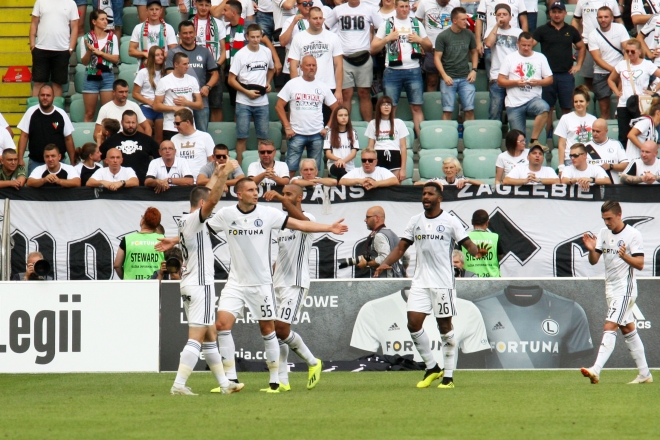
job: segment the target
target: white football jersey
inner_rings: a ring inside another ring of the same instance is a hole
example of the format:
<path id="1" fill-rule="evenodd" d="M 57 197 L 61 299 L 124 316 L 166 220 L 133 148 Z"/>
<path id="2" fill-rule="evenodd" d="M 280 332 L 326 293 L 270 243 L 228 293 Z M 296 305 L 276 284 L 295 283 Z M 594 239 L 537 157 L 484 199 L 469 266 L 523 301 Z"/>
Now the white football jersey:
<path id="1" fill-rule="evenodd" d="M 251 212 L 242 212 L 237 205 L 221 208 L 207 223 L 215 232 L 224 231 L 229 247 L 231 262 L 228 279 L 228 283 L 241 286 L 252 286 L 272 284 L 270 249 L 271 241 L 271 230 L 286 228 L 288 217 L 283 211 L 258 205 Z"/>
<path id="2" fill-rule="evenodd" d="M 278 246 L 278 252 L 273 279 L 274 283 L 274 287 L 288 287 L 297 286 L 309 289 L 310 284 L 309 259 L 314 234 L 285 228 L 278 232 L 277 240 Z M 310 221 L 314 222 L 315 218 L 311 213 L 303 213 Z"/>
<path id="3" fill-rule="evenodd" d="M 178 226 L 179 243 L 182 250 L 184 261 L 182 267 L 182 276 L 181 287 L 210 285 L 214 285 L 214 258 L 210 236 L 205 220 L 201 218 L 201 208 L 194 212 L 185 214 L 179 219 Z"/>
<path id="4" fill-rule="evenodd" d="M 455 243 L 461 243 L 468 236 L 461 222 L 453 216 L 443 210 L 437 217 L 427 218 L 423 212 L 411 218 L 401 239 L 415 244 L 416 252 L 416 266 L 411 287 L 424 288 L 440 288 L 455 289 L 455 284 L 452 257 L 452 252 L 455 247 Z"/>
<path id="5" fill-rule="evenodd" d="M 422 362 L 421 357 L 415 347 L 406 325 L 407 321 L 406 310 L 406 299 L 403 292 L 396 292 L 388 296 L 367 302 L 360 310 L 356 319 L 350 344 L 353 347 L 366 351 L 375 352 L 380 348 L 385 355 L 399 355 L 403 356 L 413 354 L 415 362 Z M 481 312 L 472 302 L 457 297 L 456 304 L 458 314 L 452 318 L 452 322 L 457 343 L 463 353 L 470 353 L 490 349 L 487 334 Z M 431 342 L 432 353 L 440 368 L 444 367 L 444 357 L 441 351 L 441 339 L 436 320 L 432 315 L 425 319 L 423 327 Z"/>
<path id="6" fill-rule="evenodd" d="M 597 240 L 596 251 L 603 254 L 606 272 L 606 297 L 616 297 L 636 294 L 636 282 L 635 269 L 619 257 L 618 253 L 621 246 L 625 244 L 626 248 L 626 254 L 633 256 L 637 256 L 644 255 L 643 242 L 641 234 L 638 230 L 626 224 L 619 233 L 615 234 L 605 227 L 599 232 Z"/>

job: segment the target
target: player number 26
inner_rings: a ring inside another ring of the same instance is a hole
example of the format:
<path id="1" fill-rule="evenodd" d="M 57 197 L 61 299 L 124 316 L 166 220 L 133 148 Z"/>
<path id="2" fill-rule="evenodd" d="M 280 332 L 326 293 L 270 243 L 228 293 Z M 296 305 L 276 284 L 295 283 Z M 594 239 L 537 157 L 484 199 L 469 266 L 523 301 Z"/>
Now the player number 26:
<path id="1" fill-rule="evenodd" d="M 273 315 L 273 313 L 270 305 L 262 305 L 261 307 L 262 317 L 272 317 Z"/>
<path id="2" fill-rule="evenodd" d="M 443 314 L 446 315 L 450 314 L 449 313 L 449 304 L 447 303 L 438 303 L 438 311 Z"/>

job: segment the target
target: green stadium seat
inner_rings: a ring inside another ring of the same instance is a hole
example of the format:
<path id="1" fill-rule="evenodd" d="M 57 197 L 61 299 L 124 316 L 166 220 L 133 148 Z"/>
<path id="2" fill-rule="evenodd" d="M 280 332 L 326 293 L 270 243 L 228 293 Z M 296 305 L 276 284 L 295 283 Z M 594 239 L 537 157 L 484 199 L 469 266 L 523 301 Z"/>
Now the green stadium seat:
<path id="1" fill-rule="evenodd" d="M 81 98 L 71 102 L 70 108 L 69 112 L 71 121 L 75 123 L 83 123 L 84 119 L 85 110 L 84 106 L 84 102 Z"/>
<path id="2" fill-rule="evenodd" d="M 362 127 L 366 128 L 368 126 L 369 122 L 367 121 L 355 121 L 351 120 L 352 125 L 354 129 L 358 127 Z"/>
<path id="3" fill-rule="evenodd" d="M 533 128 L 534 121 L 532 120 L 527 120 L 526 123 L 526 137 L 528 141 L 530 140 Z M 538 139 L 542 143 L 540 144 L 545 144 L 547 136 L 546 135 L 546 131 L 545 127 L 544 127 Z"/>
<path id="4" fill-rule="evenodd" d="M 133 6 L 129 7 L 123 7 L 123 26 L 122 30 L 125 35 L 131 35 L 135 27 L 140 24 L 138 15 L 137 11 L 137 7 Z"/>
<path id="5" fill-rule="evenodd" d="M 558 137 L 555 133 L 557 126 L 559 122 L 558 120 L 554 120 L 552 125 L 553 127 L 553 133 L 552 138 L 553 142 L 553 146 L 555 149 L 558 148 Z"/>
<path id="6" fill-rule="evenodd" d="M 425 179 L 431 179 L 431 178 L 444 176 L 443 167 L 443 162 L 446 158 L 451 157 L 457 158 L 458 154 L 458 150 L 454 149 L 435 149 L 433 150 L 421 150 L 419 153 L 419 170 L 420 178 Z"/>
<path id="7" fill-rule="evenodd" d="M 178 27 L 182 19 L 180 11 L 179 13 L 178 7 L 168 7 L 166 12 L 165 21 L 172 26 L 178 34 Z"/>
<path id="8" fill-rule="evenodd" d="M 424 117 L 426 121 L 437 120 L 441 120 L 443 115 L 442 109 L 441 92 L 425 92 L 423 95 L 424 102 L 422 106 Z"/>
<path id="9" fill-rule="evenodd" d="M 607 120 L 608 132 L 608 137 L 614 139 L 618 139 L 619 131 L 618 125 L 618 121 L 615 119 L 609 119 Z"/>
<path id="10" fill-rule="evenodd" d="M 267 95 L 269 103 L 269 121 L 274 122 L 280 122 L 279 118 L 275 109 L 275 107 L 278 101 L 277 93 L 275 92 L 271 92 L 267 94 Z"/>
<path id="11" fill-rule="evenodd" d="M 477 77 L 474 84 L 475 84 L 475 88 L 477 92 L 487 92 L 488 90 L 488 73 L 484 70 L 478 70 L 477 73 Z"/>
<path id="12" fill-rule="evenodd" d="M 118 70 L 120 73 L 123 72 L 130 72 L 135 76 L 137 73 L 139 69 L 139 64 L 130 64 L 122 63 L 118 65 Z"/>
<path id="13" fill-rule="evenodd" d="M 215 144 L 225 144 L 231 150 L 235 150 L 236 144 L 236 124 L 233 122 L 209 122 L 208 127 L 208 132 L 212 137 Z"/>
<path id="14" fill-rule="evenodd" d="M 86 10 L 86 12 L 84 24 L 84 29 L 85 33 L 91 32 L 90 31 L 90 17 L 92 10 L 92 8 L 88 7 Z"/>
<path id="15" fill-rule="evenodd" d="M 573 18 L 575 9 L 576 8 L 576 4 L 565 4 L 566 9 L 567 13 L 565 17 L 565 23 L 570 24 Z"/>
<path id="16" fill-rule="evenodd" d="M 81 100 L 83 99 L 83 95 L 78 93 L 76 93 L 70 96 L 70 102 L 76 101 L 77 100 Z"/>
<path id="17" fill-rule="evenodd" d="M 401 183 L 404 184 L 412 184 L 412 180 L 414 169 L 413 153 L 414 154 L 412 149 L 407 149 L 406 171 L 406 179 Z M 410 181 L 410 183 L 403 183 L 407 181 Z"/>
<path id="18" fill-rule="evenodd" d="M 72 134 L 73 141 L 76 148 L 79 147 L 88 142 L 95 142 L 94 138 L 95 124 L 94 122 L 73 122 L 74 131 Z"/>
<path id="19" fill-rule="evenodd" d="M 550 165 L 557 173 L 558 169 L 559 162 L 558 155 L 558 148 L 557 150 L 556 148 L 551 151 L 551 163 Z"/>
<path id="20" fill-rule="evenodd" d="M 75 52 L 76 54 L 76 58 L 77 64 L 83 63 L 82 62 L 82 60 L 81 49 L 83 45 L 83 38 L 82 36 L 78 38 Z"/>
<path id="21" fill-rule="evenodd" d="M 537 27 L 544 25 L 548 22 L 548 20 L 545 9 L 541 9 L 541 7 L 546 5 L 539 5 L 539 9 L 537 17 Z"/>
<path id="22" fill-rule="evenodd" d="M 502 152 L 494 149 L 491 150 L 473 149 L 471 150 L 465 150 L 463 160 L 463 169 L 465 177 L 481 180 L 486 179 L 495 179 L 497 156 Z"/>
<path id="23" fill-rule="evenodd" d="M 466 149 L 501 149 L 502 140 L 501 121 L 468 121 L 472 123 L 464 126 L 463 137 L 463 141 Z"/>
<path id="24" fill-rule="evenodd" d="M 438 127 L 449 126 L 458 129 L 458 122 L 455 120 L 424 120 L 426 121 L 422 121 L 420 125 L 420 129 L 427 127 Z"/>
<path id="25" fill-rule="evenodd" d="M 436 126 L 434 127 L 425 127 L 421 129 L 420 136 L 420 141 L 421 149 L 456 149 L 458 145 L 458 130 L 455 128 L 447 126 Z"/>
<path id="26" fill-rule="evenodd" d="M 74 82 L 74 86 L 77 93 L 82 93 L 83 91 L 84 80 L 86 75 L 86 68 L 83 64 L 79 64 L 75 66 Z"/>
<path id="27" fill-rule="evenodd" d="M 405 93 L 401 93 L 396 110 L 395 117 L 404 121 L 413 121 L 412 111 L 407 97 Z"/>
<path id="28" fill-rule="evenodd" d="M 404 121 L 405 124 L 408 130 L 409 134 L 407 137 L 406 146 L 407 144 L 407 149 L 411 149 L 413 146 L 414 141 L 415 137 L 414 124 L 411 119 L 411 121 Z"/>
<path id="29" fill-rule="evenodd" d="M 365 134 L 367 126 L 358 126 L 354 125 L 353 127 L 354 129 L 357 133 L 360 150 L 367 148 L 368 144 L 369 138 L 367 138 Z"/>
<path id="30" fill-rule="evenodd" d="M 126 44 L 125 40 L 122 37 L 122 41 L 120 44 L 120 62 L 123 64 L 138 64 L 138 60 L 135 58 L 129 55 L 129 44 Z"/>
<path id="31" fill-rule="evenodd" d="M 269 139 L 273 141 L 277 150 L 279 150 L 281 145 L 282 139 L 282 126 L 280 122 L 269 122 Z M 249 150 L 257 150 L 258 146 L 258 141 L 254 124 L 251 123 L 250 126 L 246 149 Z"/>
<path id="32" fill-rule="evenodd" d="M 350 114 L 352 123 L 353 122 L 359 121 L 363 121 L 363 119 L 360 110 L 360 105 L 359 100 L 356 91 L 351 99 L 351 114 Z"/>
<path id="33" fill-rule="evenodd" d="M 117 76 L 117 79 L 122 79 L 126 81 L 128 83 L 129 87 L 129 99 L 132 99 L 132 94 L 134 86 L 135 72 L 134 72 L 130 70 L 120 70 L 120 71 Z"/>
<path id="34" fill-rule="evenodd" d="M 234 122 L 235 118 L 235 107 L 231 105 L 230 100 L 229 93 L 224 91 L 223 96 L 222 107 L 223 117 L 223 121 L 228 122 Z"/>
<path id="35" fill-rule="evenodd" d="M 489 118 L 490 96 L 489 91 L 478 91 L 475 93 L 474 104 L 474 118 L 477 120 L 486 120 Z"/>

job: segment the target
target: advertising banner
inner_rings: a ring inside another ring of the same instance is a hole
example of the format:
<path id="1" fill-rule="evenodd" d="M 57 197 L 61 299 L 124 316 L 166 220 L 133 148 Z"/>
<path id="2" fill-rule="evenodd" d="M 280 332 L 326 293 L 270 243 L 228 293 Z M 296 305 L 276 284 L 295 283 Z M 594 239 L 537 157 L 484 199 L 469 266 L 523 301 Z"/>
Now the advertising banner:
<path id="1" fill-rule="evenodd" d="M 157 372 L 159 367 L 159 294 L 157 281 L 127 281 L 123 283 L 95 281 L 27 281 L 23 282 L 0 282 L 0 373 L 124 372 Z"/>
<path id="2" fill-rule="evenodd" d="M 458 344 L 458 368 L 523 369 L 578 368 L 593 365 L 601 339 L 607 310 L 603 279 L 471 279 L 457 279 L 457 316 L 452 320 Z M 342 369 L 332 362 L 352 361 L 371 353 L 394 355 L 413 355 L 416 361 L 421 361 L 406 326 L 406 298 L 410 280 L 353 280 L 312 280 L 309 294 L 301 311 L 300 322 L 292 328 L 301 335 L 312 352 L 326 363 L 326 368 Z M 179 361 L 179 354 L 187 339 L 187 327 L 178 284 L 173 282 L 164 282 L 161 289 L 162 311 L 161 342 L 161 371 L 176 371 Z M 639 297 L 632 311 L 642 340 L 647 348 L 646 355 L 650 368 L 660 367 L 660 353 L 652 348 L 660 345 L 660 331 L 656 325 L 660 320 L 660 279 L 638 280 Z M 238 319 L 232 331 L 236 346 L 236 356 L 245 361 L 261 362 L 265 371 L 264 346 L 257 323 L 246 310 L 246 315 Z M 608 368 L 631 368 L 635 366 L 623 339 L 619 334 L 616 347 L 607 364 Z M 433 352 L 439 364 L 443 365 L 440 349 L 440 337 L 435 320 L 427 316 L 424 327 L 430 338 Z M 302 362 L 291 352 L 289 363 Z M 223 283 L 217 282 L 216 295 L 220 296 Z M 199 362 L 196 369 L 205 369 L 205 363 Z"/>

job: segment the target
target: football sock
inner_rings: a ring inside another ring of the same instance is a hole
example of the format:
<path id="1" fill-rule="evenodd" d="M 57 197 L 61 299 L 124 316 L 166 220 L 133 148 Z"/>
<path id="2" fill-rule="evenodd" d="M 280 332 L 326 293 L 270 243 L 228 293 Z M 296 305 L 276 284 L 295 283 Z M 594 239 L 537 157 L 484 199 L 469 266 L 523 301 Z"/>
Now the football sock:
<path id="1" fill-rule="evenodd" d="M 225 374 L 221 354 L 220 356 L 216 342 L 206 342 L 202 344 L 202 350 L 207 364 L 221 387 L 225 388 L 229 386 L 229 382 Z"/>
<path id="2" fill-rule="evenodd" d="M 605 331 L 603 335 L 602 343 L 601 343 L 596 361 L 593 368 L 594 368 L 596 374 L 600 376 L 600 372 L 609 358 L 614 349 L 616 342 L 616 331 Z"/>
<path id="3" fill-rule="evenodd" d="M 294 352 L 310 366 L 314 366 L 317 364 L 317 360 L 308 348 L 301 337 L 291 330 L 289 335 L 283 342 L 289 346 Z"/>
<path id="4" fill-rule="evenodd" d="M 279 383 L 287 386 L 289 382 L 288 377 L 288 362 L 289 346 L 282 341 L 278 339 L 279 347 L 279 360 L 278 373 Z"/>
<path id="5" fill-rule="evenodd" d="M 174 384 L 180 386 L 185 386 L 186 382 L 197 362 L 198 361 L 201 348 L 201 344 L 197 341 L 190 338 L 181 353 L 179 366 L 176 378 Z"/>
<path id="6" fill-rule="evenodd" d="M 279 361 L 280 351 L 275 332 L 273 332 L 267 335 L 262 335 L 263 340 L 265 345 L 266 361 L 269 371 L 270 375 L 269 383 L 278 383 Z"/>
<path id="7" fill-rule="evenodd" d="M 442 346 L 442 353 L 444 357 L 444 378 L 453 378 L 453 371 L 455 368 L 455 359 L 456 343 L 454 331 L 452 330 L 446 334 L 441 334 Z"/>
<path id="8" fill-rule="evenodd" d="M 227 330 L 223 331 L 218 331 L 217 334 L 219 352 L 221 356 L 225 373 L 229 380 L 233 380 L 237 379 L 235 364 L 235 346 L 233 338 L 231 334 L 231 330 Z"/>
<path id="9" fill-rule="evenodd" d="M 419 353 L 423 360 L 426 365 L 426 369 L 431 369 L 437 365 L 432 353 L 430 345 L 430 341 L 423 328 L 417 332 L 410 332 L 414 344 Z"/>
<path id="10" fill-rule="evenodd" d="M 626 335 L 624 335 L 624 339 L 627 345 L 631 355 L 635 362 L 638 368 L 640 375 L 647 377 L 650 373 L 647 362 L 645 356 L 644 346 L 638 333 L 636 328 L 634 331 Z"/>

